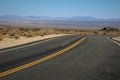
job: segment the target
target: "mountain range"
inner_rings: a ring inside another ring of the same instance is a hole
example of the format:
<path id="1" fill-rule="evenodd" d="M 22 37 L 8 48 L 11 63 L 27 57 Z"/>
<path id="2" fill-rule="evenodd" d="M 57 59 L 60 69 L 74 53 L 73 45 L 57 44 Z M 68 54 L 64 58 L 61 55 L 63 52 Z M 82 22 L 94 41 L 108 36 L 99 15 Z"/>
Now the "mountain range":
<path id="1" fill-rule="evenodd" d="M 17 20 L 63 20 L 76 21 L 120 21 L 120 18 L 107 19 L 99 18 L 88 16 L 80 16 L 66 17 L 56 17 L 42 16 L 24 16 L 10 15 L 0 15 L 0 21 L 7 21 L 11 20 L 9 21 L 14 20 L 12 21 Z"/>

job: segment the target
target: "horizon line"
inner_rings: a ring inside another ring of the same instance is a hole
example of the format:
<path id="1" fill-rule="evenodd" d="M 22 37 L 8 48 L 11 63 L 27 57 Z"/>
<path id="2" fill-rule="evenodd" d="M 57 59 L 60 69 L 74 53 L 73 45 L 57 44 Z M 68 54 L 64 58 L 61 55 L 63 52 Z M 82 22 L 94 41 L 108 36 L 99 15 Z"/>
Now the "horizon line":
<path id="1" fill-rule="evenodd" d="M 13 16 L 26 17 L 33 17 L 31 16 L 38 17 L 50 17 L 54 18 L 63 17 L 64 19 L 64 17 L 68 18 L 73 17 L 89 17 L 99 19 L 116 19 L 120 18 L 120 17 L 109 17 L 111 18 L 102 17 L 90 16 L 84 16 L 80 15 L 68 16 L 53 16 L 41 15 L 22 15 L 10 14 L 1 14 L 0 16 Z"/>

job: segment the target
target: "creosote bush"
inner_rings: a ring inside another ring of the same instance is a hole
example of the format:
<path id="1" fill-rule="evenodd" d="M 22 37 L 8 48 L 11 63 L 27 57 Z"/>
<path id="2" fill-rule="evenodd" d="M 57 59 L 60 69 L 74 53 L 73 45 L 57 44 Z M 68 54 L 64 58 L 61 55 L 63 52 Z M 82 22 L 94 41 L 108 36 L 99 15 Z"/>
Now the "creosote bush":
<path id="1" fill-rule="evenodd" d="M 36 33 L 32 31 L 27 31 L 29 32 L 24 32 L 24 36 L 27 37 L 32 37 L 36 36 Z"/>
<path id="2" fill-rule="evenodd" d="M 0 41 L 3 40 L 3 35 L 4 34 L 0 33 Z"/>
<path id="3" fill-rule="evenodd" d="M 19 39 L 21 37 L 18 35 L 13 36 L 16 38 L 14 39 Z"/>

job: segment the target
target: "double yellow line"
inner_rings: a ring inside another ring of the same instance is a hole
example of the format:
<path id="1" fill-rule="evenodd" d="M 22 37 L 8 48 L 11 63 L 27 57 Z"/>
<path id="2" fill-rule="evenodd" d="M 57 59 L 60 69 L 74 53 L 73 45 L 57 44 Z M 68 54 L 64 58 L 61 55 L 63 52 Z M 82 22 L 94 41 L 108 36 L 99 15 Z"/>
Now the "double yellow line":
<path id="1" fill-rule="evenodd" d="M 50 55 L 40 59 L 26 64 L 12 69 L 5 71 L 0 73 L 0 77 L 2 77 L 13 73 L 24 69 L 29 67 L 43 62 L 50 59 L 55 57 L 73 48 L 79 44 L 80 43 L 88 37 L 85 37 L 81 39 L 69 46 L 68 47 L 61 50 Z"/>

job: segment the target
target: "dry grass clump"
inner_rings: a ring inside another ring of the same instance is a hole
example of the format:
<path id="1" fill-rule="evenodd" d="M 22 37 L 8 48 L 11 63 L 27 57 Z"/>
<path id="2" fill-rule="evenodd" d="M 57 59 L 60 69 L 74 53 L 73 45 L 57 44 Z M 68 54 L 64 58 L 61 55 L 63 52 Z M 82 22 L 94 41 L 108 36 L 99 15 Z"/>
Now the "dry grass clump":
<path id="1" fill-rule="evenodd" d="M 19 29 L 15 28 L 13 29 L 9 29 L 7 33 L 10 37 L 11 36 L 20 35 L 21 33 L 21 31 Z"/>
<path id="2" fill-rule="evenodd" d="M 106 35 L 108 33 L 105 31 L 96 31 L 98 35 Z"/>
<path id="3" fill-rule="evenodd" d="M 45 31 L 40 30 L 36 32 L 37 37 L 38 36 L 43 36 L 47 34 L 44 32 Z"/>
<path id="4" fill-rule="evenodd" d="M 32 31 L 27 31 L 29 32 L 24 32 L 24 36 L 27 37 L 32 37 L 36 36 L 36 33 Z"/>
<path id="5" fill-rule="evenodd" d="M 30 30 L 26 30 L 23 32 L 23 36 L 28 37 L 41 36 L 47 35 L 50 34 L 54 34 L 54 30 L 52 29 L 28 29 Z"/>
<path id="6" fill-rule="evenodd" d="M 3 40 L 3 35 L 4 34 L 0 33 L 0 41 Z"/>
<path id="7" fill-rule="evenodd" d="M 107 33 L 110 35 L 120 35 L 120 31 L 111 31 Z"/>
<path id="8" fill-rule="evenodd" d="M 21 37 L 18 35 L 13 36 L 16 38 L 14 39 L 19 39 Z"/>

